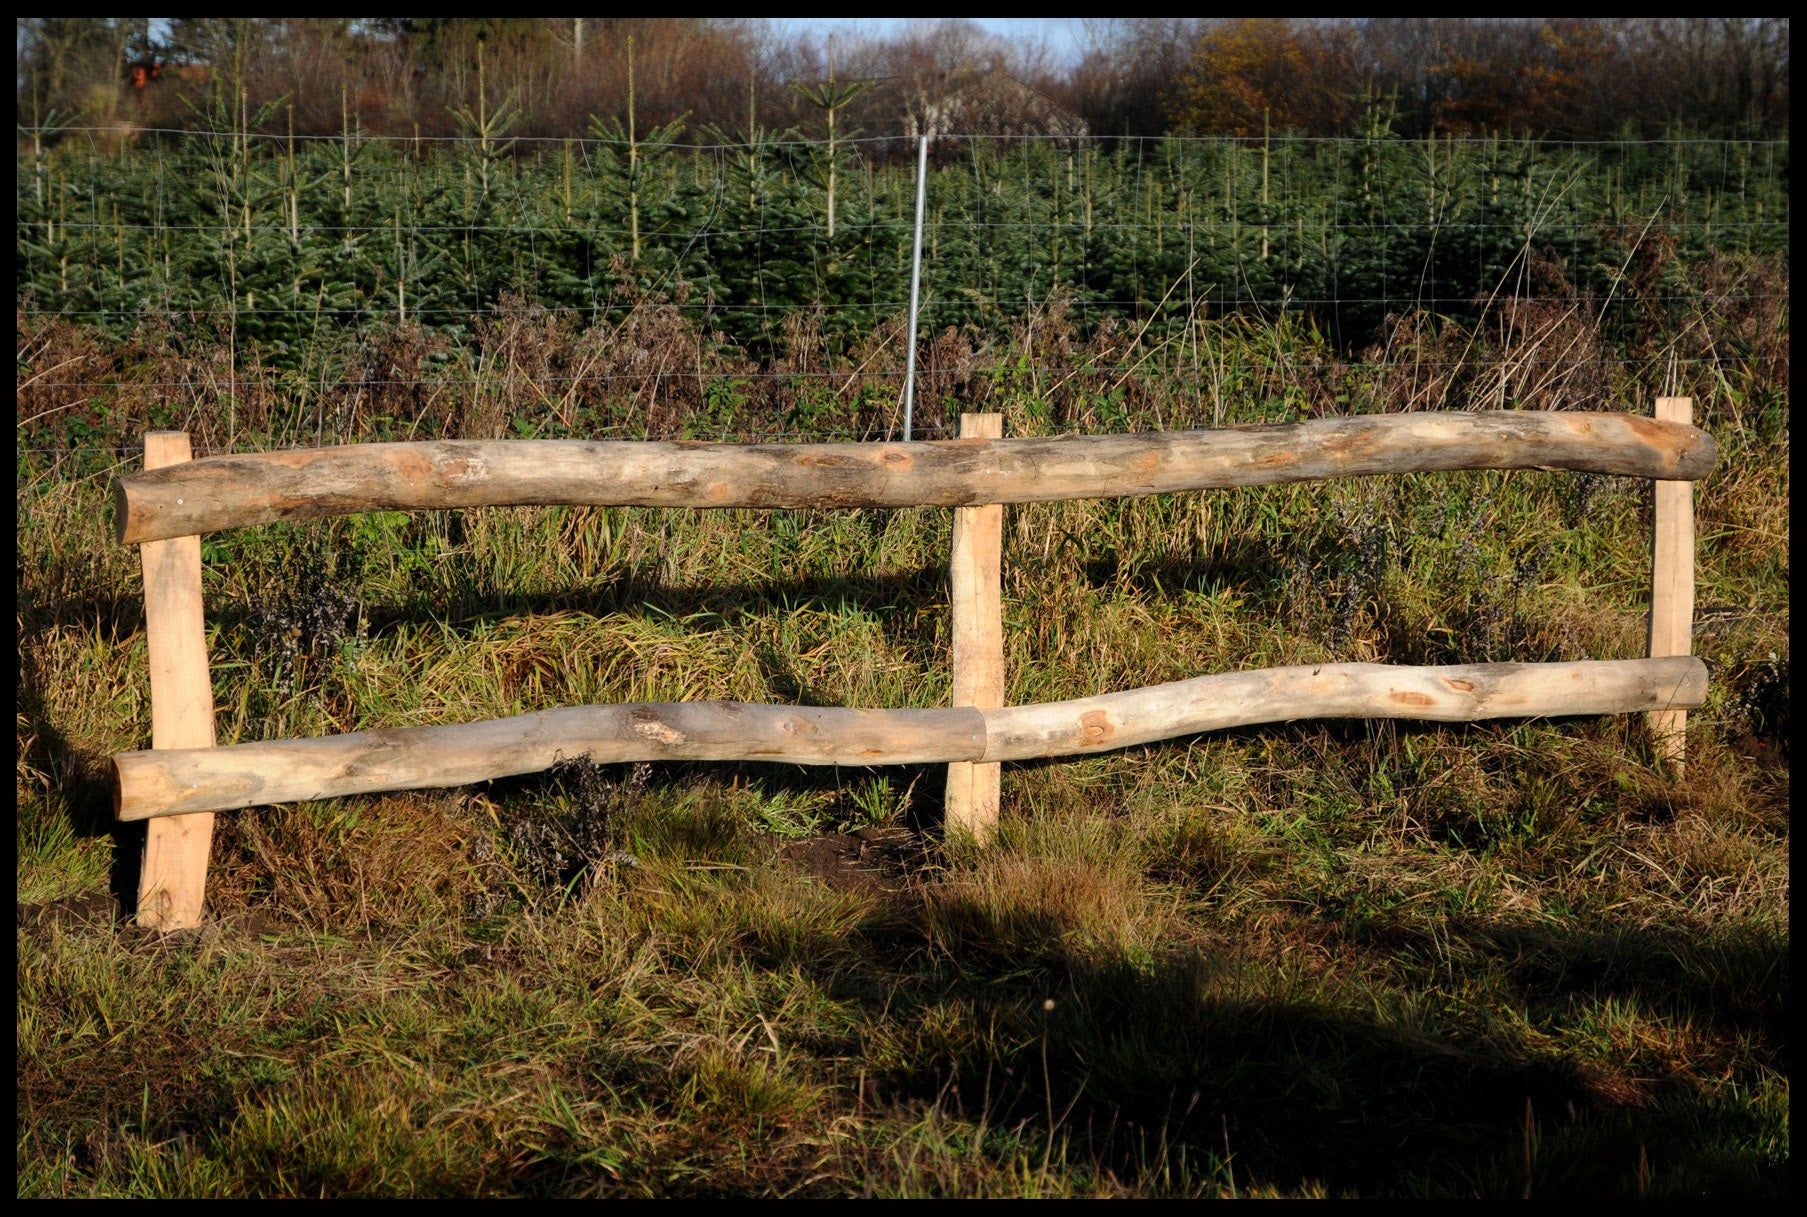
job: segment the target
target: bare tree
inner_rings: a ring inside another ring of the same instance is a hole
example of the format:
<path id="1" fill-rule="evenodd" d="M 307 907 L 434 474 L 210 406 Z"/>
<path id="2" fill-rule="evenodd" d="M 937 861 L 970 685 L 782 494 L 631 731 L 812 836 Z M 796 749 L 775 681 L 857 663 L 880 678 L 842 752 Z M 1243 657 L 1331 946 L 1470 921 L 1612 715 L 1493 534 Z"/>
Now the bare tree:
<path id="1" fill-rule="evenodd" d="M 1159 134 L 1170 129 L 1172 90 L 1190 57 L 1203 23 L 1195 18 L 1088 18 L 1084 23 L 1083 55 L 1066 84 L 1065 103 L 1084 119 L 1092 133 L 1102 136 Z"/>

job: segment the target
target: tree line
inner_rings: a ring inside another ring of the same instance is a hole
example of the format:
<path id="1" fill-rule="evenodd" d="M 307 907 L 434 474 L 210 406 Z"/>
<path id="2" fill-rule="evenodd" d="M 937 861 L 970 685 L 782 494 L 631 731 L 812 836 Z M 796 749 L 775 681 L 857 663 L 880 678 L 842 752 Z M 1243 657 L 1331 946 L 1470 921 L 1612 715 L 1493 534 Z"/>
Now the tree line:
<path id="1" fill-rule="evenodd" d="M 1557 140 L 1660 137 L 1761 138 L 1787 134 L 1789 105 L 1789 24 L 1786 18 L 1637 18 L 1097 19 L 1086 23 L 1080 55 L 1063 61 L 1041 40 L 1008 41 L 960 19 L 922 20 L 891 36 L 822 35 L 743 18 L 18 18 L 17 124 L 39 134 L 72 127 L 111 128 L 123 135 L 171 128 L 418 137 L 577 138 L 620 130 L 702 142 L 743 142 L 791 130 L 805 138 L 894 138 L 928 134 L 1122 136 L 1470 136 L 1498 133 Z"/>

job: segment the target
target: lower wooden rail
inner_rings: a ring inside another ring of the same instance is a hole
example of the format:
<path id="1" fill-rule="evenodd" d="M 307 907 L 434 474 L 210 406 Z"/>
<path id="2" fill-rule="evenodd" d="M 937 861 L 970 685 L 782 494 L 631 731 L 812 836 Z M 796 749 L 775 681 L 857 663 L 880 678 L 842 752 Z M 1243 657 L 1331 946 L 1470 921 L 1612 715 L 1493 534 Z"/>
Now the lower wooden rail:
<path id="1" fill-rule="evenodd" d="M 1708 671 L 1697 657 L 1634 660 L 1412 667 L 1352 663 L 1279 668 L 1215 675 L 1107 695 L 1029 706 L 901 710 L 791 707 L 724 702 L 635 704 L 566 708 L 471 724 L 374 730 L 314 739 L 130 752 L 112 758 L 116 816 L 132 820 L 406 789 L 460 785 L 539 771 L 582 756 L 596 763 L 661 760 L 752 761 L 860 766 L 1018 760 L 1089 753 L 1229 727 L 1310 718 L 1399 718 L 1447 722 L 1689 709 L 1705 701 Z"/>

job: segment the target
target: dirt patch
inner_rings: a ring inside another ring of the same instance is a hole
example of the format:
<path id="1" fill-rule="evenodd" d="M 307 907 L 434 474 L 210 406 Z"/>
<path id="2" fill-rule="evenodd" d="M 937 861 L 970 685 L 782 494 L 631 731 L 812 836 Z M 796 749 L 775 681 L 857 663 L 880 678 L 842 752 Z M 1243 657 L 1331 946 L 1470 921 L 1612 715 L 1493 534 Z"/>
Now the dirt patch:
<path id="1" fill-rule="evenodd" d="M 18 903 L 17 908 L 17 928 L 41 930 L 56 926 L 68 928 L 115 925 L 120 920 L 120 908 L 112 893 L 101 892 L 69 897 L 56 901 L 40 904 Z"/>
<path id="2" fill-rule="evenodd" d="M 255 911 L 226 919 L 218 918 L 209 909 L 201 926 L 175 931 L 162 931 L 136 926 L 111 893 L 89 893 L 40 904 L 17 903 L 17 927 L 40 938 L 53 928 L 65 930 L 103 930 L 117 934 L 121 940 L 131 946 L 173 947 L 203 938 L 215 938 L 226 932 L 257 939 L 279 934 L 291 928 L 292 924 L 276 916 Z"/>
<path id="3" fill-rule="evenodd" d="M 1772 770 L 1787 770 L 1789 766 L 1787 741 L 1770 738 L 1753 733 L 1745 732 L 1731 741 L 1731 746 L 1737 755 L 1763 769 Z"/>
<path id="4" fill-rule="evenodd" d="M 925 839 L 903 827 L 875 826 L 844 834 L 839 833 L 786 842 L 780 849 L 781 856 L 805 872 L 820 879 L 837 890 L 894 898 L 912 889 L 932 863 Z"/>

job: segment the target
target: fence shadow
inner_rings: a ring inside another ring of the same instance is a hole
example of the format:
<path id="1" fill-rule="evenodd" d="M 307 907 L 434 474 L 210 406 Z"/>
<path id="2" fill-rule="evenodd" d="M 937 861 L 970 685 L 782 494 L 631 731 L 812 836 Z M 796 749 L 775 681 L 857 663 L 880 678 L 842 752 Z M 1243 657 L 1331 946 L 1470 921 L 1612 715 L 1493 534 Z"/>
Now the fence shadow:
<path id="1" fill-rule="evenodd" d="M 932 897 L 878 904 L 852 941 L 771 944 L 772 960 L 803 969 L 833 998 L 864 1009 L 868 1028 L 924 1028 L 905 1049 L 887 1042 L 887 1066 L 871 1066 L 876 1097 L 1004 1131 L 1014 1144 L 1095 1163 L 1126 1181 L 1188 1160 L 1206 1183 L 1224 1165 L 1240 1185 L 1378 1195 L 1443 1191 L 1477 1195 L 1630 1193 L 1645 1146 L 1686 1144 L 1685 1130 L 1725 1118 L 1725 1102 L 1691 1077 L 1629 1077 L 1572 1051 L 1558 1052 L 1494 1011 L 1515 1006 L 1539 1017 L 1583 1003 L 1632 1000 L 1761 1041 L 1778 1069 L 1787 1069 L 1787 937 L 1732 928 L 1705 943 L 1625 924 L 1580 933 L 1565 927 L 1452 925 L 1449 933 L 1487 969 L 1505 971 L 1510 989 L 1484 1007 L 1417 1016 L 1407 988 L 1337 978 L 1274 981 L 1273 960 L 1235 949 L 1179 948 L 1148 960 L 1097 948 L 1070 950 L 1074 923 L 1041 910 L 1002 920 L 967 908 L 969 934 L 948 926 L 963 914 Z M 1755 1149 L 1713 1160 L 1700 1184 L 1726 1195 L 1776 1195 L 1785 1186 L 1769 1157 Z M 882 964 L 915 943 L 943 955 L 938 967 L 904 972 Z"/>
<path id="2" fill-rule="evenodd" d="M 146 827 L 143 823 L 116 821 L 114 814 L 109 756 L 73 742 L 48 695 L 56 680 L 45 669 L 44 633 L 72 616 L 117 639 L 143 627 L 142 604 L 132 597 L 97 593 L 92 600 L 45 605 L 35 599 L 28 583 L 21 579 L 16 607 L 19 632 L 17 649 L 16 708 L 20 721 L 18 762 L 43 776 L 60 792 L 73 834 L 82 839 L 109 837 L 113 844 L 108 887 L 118 907 L 129 915 L 135 908 Z"/>

